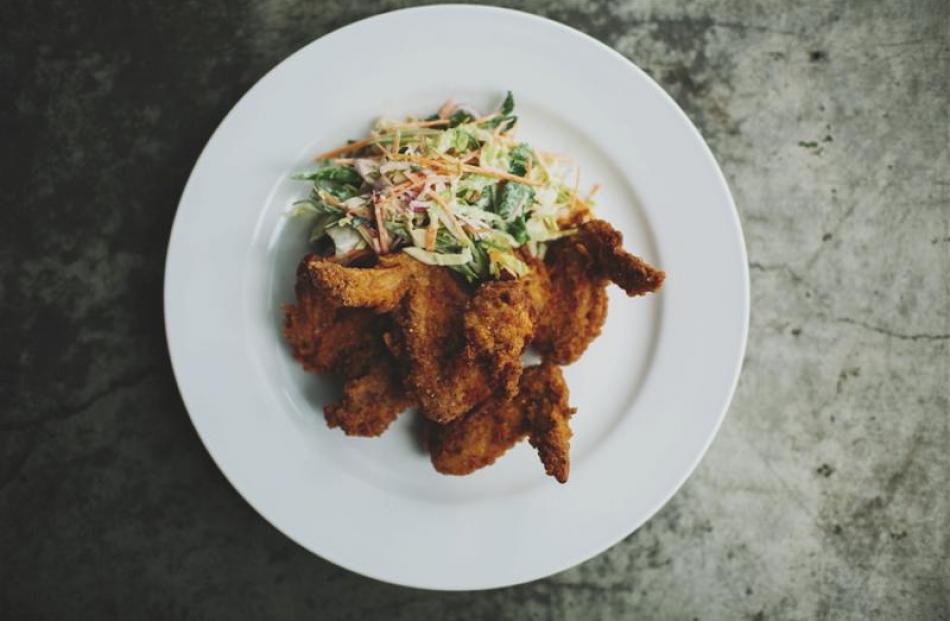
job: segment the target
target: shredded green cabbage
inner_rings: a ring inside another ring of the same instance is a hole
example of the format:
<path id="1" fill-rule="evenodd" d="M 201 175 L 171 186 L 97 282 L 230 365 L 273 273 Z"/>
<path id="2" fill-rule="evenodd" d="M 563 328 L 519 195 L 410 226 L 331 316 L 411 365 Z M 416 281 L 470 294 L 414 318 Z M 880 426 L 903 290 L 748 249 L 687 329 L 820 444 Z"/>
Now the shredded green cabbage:
<path id="1" fill-rule="evenodd" d="M 466 248 L 458 253 L 440 253 L 427 251 L 421 248 L 412 246 L 404 248 L 404 252 L 416 259 L 429 265 L 442 266 L 461 266 L 467 264 L 472 261 L 472 254 L 470 249 Z"/>

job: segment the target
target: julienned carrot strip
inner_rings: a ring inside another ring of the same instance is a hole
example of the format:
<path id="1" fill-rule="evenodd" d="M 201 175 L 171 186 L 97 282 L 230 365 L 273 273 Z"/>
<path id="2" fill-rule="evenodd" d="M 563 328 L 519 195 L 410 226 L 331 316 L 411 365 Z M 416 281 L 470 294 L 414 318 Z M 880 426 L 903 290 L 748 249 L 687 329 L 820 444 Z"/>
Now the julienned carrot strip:
<path id="1" fill-rule="evenodd" d="M 434 251 L 435 247 L 438 229 L 438 218 L 433 217 L 430 212 L 430 220 L 429 225 L 426 231 L 425 244 L 426 242 L 426 250 L 430 251 Z"/>
<path id="2" fill-rule="evenodd" d="M 396 159 L 404 159 L 409 161 L 439 168 L 450 171 L 457 170 L 460 163 L 462 172 L 470 172 L 534 186 L 538 186 L 543 185 L 539 182 L 505 172 L 488 169 L 468 164 L 462 164 L 458 159 L 454 162 L 445 162 L 417 156 L 405 155 L 400 154 Z"/>
<path id="3" fill-rule="evenodd" d="M 374 143 L 376 139 L 370 138 L 350 143 L 329 151 L 319 154 L 312 159 L 315 161 L 321 161 L 330 159 L 342 154 L 358 150 Z"/>
<path id="4" fill-rule="evenodd" d="M 388 233 L 383 225 L 382 211 L 382 207 L 378 202 L 374 206 L 375 217 L 379 239 L 380 250 L 381 255 L 387 253 L 389 249 Z"/>

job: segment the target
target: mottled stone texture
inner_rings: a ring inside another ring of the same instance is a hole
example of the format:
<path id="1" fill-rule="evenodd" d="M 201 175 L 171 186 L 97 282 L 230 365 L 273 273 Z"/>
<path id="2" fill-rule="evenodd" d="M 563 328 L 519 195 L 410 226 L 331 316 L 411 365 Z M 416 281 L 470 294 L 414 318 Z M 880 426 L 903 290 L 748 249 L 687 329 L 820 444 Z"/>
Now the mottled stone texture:
<path id="1" fill-rule="evenodd" d="M 950 617 L 950 26 L 950 4 L 934 1 L 790 3 L 778 0 L 530 1 L 518 6 L 584 29 L 638 63 L 675 97 L 706 135 L 734 190 L 749 247 L 753 308 L 748 357 L 731 413 L 703 465 L 673 500 L 645 527 L 600 557 L 545 581 L 486 593 L 433 594 L 375 583 L 317 559 L 279 534 L 240 499 L 213 465 L 190 426 L 171 375 L 163 338 L 161 291 L 165 246 L 180 190 L 204 142 L 237 98 L 271 66 L 318 35 L 403 2 L 27 2 L 0 3 L 0 105 L 2 109 L 0 257 L 0 619 L 481 618 L 574 619 L 668 618 L 685 619 L 933 619 Z"/>

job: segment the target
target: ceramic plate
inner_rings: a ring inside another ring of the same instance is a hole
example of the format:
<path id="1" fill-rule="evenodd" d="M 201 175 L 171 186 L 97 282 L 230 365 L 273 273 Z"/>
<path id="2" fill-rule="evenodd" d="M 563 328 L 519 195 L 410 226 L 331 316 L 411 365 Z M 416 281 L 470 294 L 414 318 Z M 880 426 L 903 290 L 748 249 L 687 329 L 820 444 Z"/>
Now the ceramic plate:
<path id="1" fill-rule="evenodd" d="M 698 463 L 720 425 L 735 386 L 745 346 L 749 298 L 746 256 L 737 214 L 724 178 L 701 136 L 676 104 L 640 69 L 598 41 L 555 22 L 515 11 L 481 7 L 438 6 L 398 11 L 367 19 L 329 34 L 293 54 L 261 79 L 229 113 L 203 150 L 183 193 L 170 239 L 165 280 L 165 316 L 172 363 L 186 407 L 205 446 L 231 483 L 270 523 L 305 548 L 352 571 L 396 584 L 435 589 L 478 589 L 505 586 L 544 577 L 595 556 L 639 527 L 672 496 Z M 325 427 L 321 408 L 339 389 L 299 368 L 280 337 L 281 305 L 293 301 L 294 267 L 306 250 L 306 229 L 285 215 L 291 202 L 308 190 L 289 175 L 309 166 L 309 156 L 364 135 L 375 118 L 426 114 L 449 97 L 488 111 L 498 105 L 508 88 L 516 94 L 520 136 L 541 149 L 570 154 L 581 167 L 583 184 L 601 183 L 597 212 L 625 233 L 625 247 L 664 269 L 669 276 L 661 294 L 630 300 L 612 286 L 608 319 L 601 337 L 565 373 L 574 407 L 571 480 L 564 486 L 545 476 L 535 453 L 525 442 L 492 466 L 465 478 L 436 474 L 414 438 L 410 416 L 401 417 L 381 439 L 355 439 Z"/>

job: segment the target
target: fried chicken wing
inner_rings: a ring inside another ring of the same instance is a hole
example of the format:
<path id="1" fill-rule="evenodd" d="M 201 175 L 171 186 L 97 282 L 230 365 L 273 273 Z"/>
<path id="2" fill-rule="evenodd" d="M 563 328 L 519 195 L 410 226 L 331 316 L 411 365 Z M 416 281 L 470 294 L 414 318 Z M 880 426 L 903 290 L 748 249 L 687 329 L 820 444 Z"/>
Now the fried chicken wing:
<path id="1" fill-rule="evenodd" d="M 435 267 L 425 266 L 416 275 L 409 293 L 403 303 L 394 313 L 394 319 L 399 330 L 400 352 L 407 370 L 405 381 L 407 388 L 418 401 L 423 415 L 436 422 L 447 422 L 459 416 L 490 396 L 493 391 L 489 375 L 482 365 L 464 356 L 465 342 L 463 328 L 464 313 L 469 300 L 469 293 L 450 271 Z"/>
<path id="2" fill-rule="evenodd" d="M 545 359 L 558 364 L 569 364 L 577 360 L 601 331 L 607 315 L 607 283 L 613 281 L 630 296 L 642 295 L 659 289 L 666 275 L 639 258 L 623 250 L 621 233 L 602 220 L 592 220 L 581 225 L 578 234 L 551 243 L 543 263 L 536 262 L 533 276 L 529 278 L 529 290 L 536 317 L 536 327 L 532 343 Z"/>
<path id="3" fill-rule="evenodd" d="M 494 385 L 505 396 L 513 396 L 517 389 L 522 370 L 521 357 L 534 330 L 531 305 L 525 281 L 520 279 L 508 281 L 495 281 L 481 286 L 470 301 L 463 317 L 466 345 L 466 356 L 484 363 Z"/>
<path id="4" fill-rule="evenodd" d="M 414 273 L 422 265 L 403 253 L 381 256 L 375 266 L 363 268 L 346 267 L 330 261 L 312 260 L 308 263 L 309 273 L 315 287 L 334 303 L 342 307 L 355 308 L 369 308 L 381 313 L 393 311 L 406 295 L 412 282 Z"/>
<path id="5" fill-rule="evenodd" d="M 664 282 L 665 273 L 652 266 L 639 257 L 625 251 L 622 246 L 622 234 L 604 220 L 591 220 L 581 225 L 578 235 L 580 241 L 593 258 L 593 266 L 598 274 L 608 279 L 619 286 L 631 297 L 643 295 L 658 290 Z"/>
<path id="6" fill-rule="evenodd" d="M 324 295 L 312 278 L 312 265 L 326 263 L 322 258 L 309 254 L 298 264 L 295 288 L 296 304 L 284 306 L 285 321 L 283 331 L 285 338 L 290 345 L 294 356 L 307 371 L 320 372 L 329 371 L 344 363 L 351 354 L 371 348 L 378 337 L 378 317 L 368 310 L 342 308 Z"/>
<path id="7" fill-rule="evenodd" d="M 557 242 L 550 247 L 544 262 L 536 267 L 533 301 L 536 306 L 536 325 L 532 343 L 545 360 L 561 365 L 573 363 L 586 349 L 590 342 L 600 334 L 607 312 L 606 280 L 593 274 L 591 258 L 585 247 L 572 237 Z"/>
<path id="8" fill-rule="evenodd" d="M 552 476 L 562 484 L 568 480 L 570 465 L 569 452 L 572 433 L 568 422 L 575 410 L 568 405 L 568 390 L 558 367 L 551 366 L 556 372 L 549 371 L 532 378 L 530 383 L 523 388 L 527 391 L 527 396 L 518 400 L 524 409 L 529 435 L 529 442 L 537 451 L 548 475 Z"/>
<path id="9" fill-rule="evenodd" d="M 460 415 L 492 394 L 491 383 L 481 364 L 464 358 L 463 313 L 471 295 L 448 270 L 423 264 L 405 255 L 382 256 L 376 266 L 364 268 L 347 267 L 313 258 L 307 264 L 310 286 L 304 293 L 314 292 L 347 311 L 360 316 L 391 316 L 395 329 L 386 340 L 405 369 L 405 387 L 414 400 L 418 401 L 425 415 L 434 420 L 447 421 Z M 313 348 L 320 352 L 333 342 L 326 338 Z M 327 302 L 312 305 L 321 309 Z M 360 350 L 370 349 L 362 342 Z"/>
<path id="10" fill-rule="evenodd" d="M 337 373 L 344 378 L 343 398 L 340 402 L 325 406 L 325 417 L 330 428 L 340 426 L 347 435 L 373 436 L 382 433 L 399 413 L 411 405 L 411 400 L 404 391 L 397 364 L 384 347 L 383 334 L 392 326 L 389 318 L 367 309 L 341 307 L 324 293 L 319 283 L 313 279 L 314 266 L 331 265 L 328 261 L 310 254 L 297 267 L 296 304 L 285 307 L 284 336 L 291 346 L 295 357 L 308 371 Z"/>
<path id="11" fill-rule="evenodd" d="M 558 366 L 547 364 L 524 369 L 517 394 L 513 399 L 494 397 L 483 403 L 463 418 L 444 426 L 434 426 L 429 443 L 432 462 L 436 470 L 444 474 L 464 475 L 491 464 L 526 436 L 538 450 L 547 473 L 564 483 L 569 475 L 569 440 L 571 434 L 567 422 L 573 411 L 568 404 L 568 390 Z"/>

